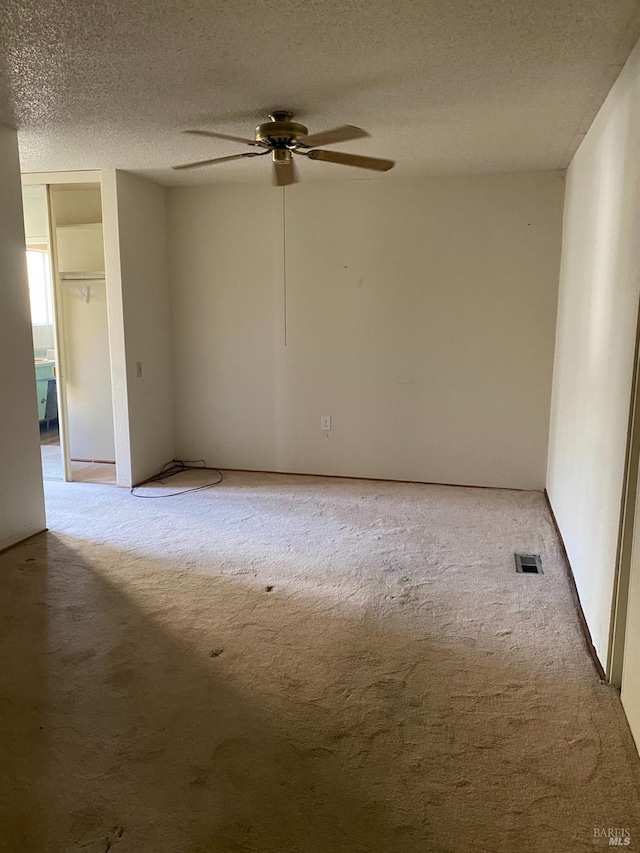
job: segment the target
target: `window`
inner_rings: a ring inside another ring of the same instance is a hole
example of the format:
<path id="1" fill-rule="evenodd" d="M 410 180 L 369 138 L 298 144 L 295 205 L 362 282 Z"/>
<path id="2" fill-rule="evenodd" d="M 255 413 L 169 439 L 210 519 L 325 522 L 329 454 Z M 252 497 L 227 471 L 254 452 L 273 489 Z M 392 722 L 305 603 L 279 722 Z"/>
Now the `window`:
<path id="1" fill-rule="evenodd" d="M 51 286 L 48 253 L 39 249 L 27 249 L 27 263 L 32 325 L 49 325 L 53 323 L 51 300 Z"/>

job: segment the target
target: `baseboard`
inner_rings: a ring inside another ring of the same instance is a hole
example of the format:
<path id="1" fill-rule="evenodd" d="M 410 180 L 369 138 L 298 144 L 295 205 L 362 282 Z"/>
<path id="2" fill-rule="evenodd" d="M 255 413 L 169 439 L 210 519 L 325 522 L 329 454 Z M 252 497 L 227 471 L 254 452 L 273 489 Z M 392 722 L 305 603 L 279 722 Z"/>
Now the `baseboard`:
<path id="1" fill-rule="evenodd" d="M 49 529 L 45 527 L 26 536 L 20 536 L 13 541 L 9 538 L 1 543 L 0 554 L 2 554 L 8 551 L 45 532 Z"/>
<path id="2" fill-rule="evenodd" d="M 308 472 L 295 472 L 254 469 L 241 469 L 225 467 L 207 467 L 195 470 L 216 470 L 243 473 L 265 474 L 287 476 L 314 477 L 336 479 L 359 480 L 369 482 L 378 482 L 448 487 L 455 488 L 464 488 L 500 490 L 521 492 L 540 491 L 540 489 L 528 489 L 513 487 L 497 486 L 472 485 L 461 483 L 454 484 L 443 482 L 409 480 L 389 478 L 343 475 L 336 475 Z"/>
<path id="3" fill-rule="evenodd" d="M 564 541 L 546 488 L 544 488 L 544 494 L 553 524 L 561 547 L 565 569 L 569 585 L 578 616 L 582 629 L 584 638 L 588 652 L 593 662 L 599 678 L 604 682 L 607 680 L 605 671 L 598 657 L 583 610 L 573 572 Z"/>

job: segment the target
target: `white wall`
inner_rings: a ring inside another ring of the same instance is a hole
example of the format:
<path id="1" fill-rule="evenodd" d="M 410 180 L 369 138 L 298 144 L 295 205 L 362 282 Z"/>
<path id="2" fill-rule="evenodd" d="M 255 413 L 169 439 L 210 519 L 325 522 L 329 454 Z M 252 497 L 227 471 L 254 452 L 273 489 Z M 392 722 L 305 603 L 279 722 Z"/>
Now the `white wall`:
<path id="1" fill-rule="evenodd" d="M 0 502 L 0 550 L 43 529 L 45 524 L 32 340 L 27 280 L 21 188 L 16 133 L 0 125 L 0 284 L 0 398 L 2 405 L 0 420 L 0 469 L 2 481 L 2 498 Z"/>
<path id="2" fill-rule="evenodd" d="M 640 283 L 640 46 L 632 54 L 570 165 L 568 172 L 549 451 L 548 491 L 566 546 L 596 651 L 603 665 L 607 662 L 626 451 Z"/>
<path id="3" fill-rule="evenodd" d="M 69 440 L 69 452 L 72 460 L 93 460 L 107 462 L 115 461 L 114 429 L 111 373 L 107 316 L 106 292 L 104 284 L 93 284 L 90 289 L 89 303 L 74 285 L 63 285 L 61 303 L 65 343 L 65 384 L 67 399 L 67 417 Z"/>
<path id="4" fill-rule="evenodd" d="M 167 190 L 175 364 L 177 445 L 179 455 L 217 466 L 525 488 L 544 487 L 564 186 L 559 172 L 409 180 L 386 179 L 302 184 L 286 189 L 286 348 L 284 344 L 283 192 L 268 186 L 219 186 Z M 332 415 L 334 428 L 327 434 L 319 430 L 320 415 Z"/>
<path id="5" fill-rule="evenodd" d="M 23 186 L 23 205 L 25 233 L 27 240 L 38 243 L 48 243 L 48 208 L 46 186 L 42 185 Z"/>
<path id="6" fill-rule="evenodd" d="M 171 372 L 171 351 L 164 192 L 163 188 L 143 178 L 121 171 L 103 172 L 103 201 L 112 365 L 114 381 L 114 403 L 116 430 L 116 452 L 119 485 L 132 485 L 156 473 L 174 454 L 173 399 Z M 137 363 L 142 365 L 142 377 L 137 376 Z"/>
<path id="7" fill-rule="evenodd" d="M 99 185 L 93 184 L 79 184 L 52 184 L 50 188 L 52 203 L 55 209 L 57 226 L 70 226 L 88 223 L 102 222 L 101 198 Z"/>
<path id="8" fill-rule="evenodd" d="M 32 328 L 33 350 L 40 350 L 55 349 L 55 342 L 53 325 L 48 324 L 44 325 L 33 326 Z"/>

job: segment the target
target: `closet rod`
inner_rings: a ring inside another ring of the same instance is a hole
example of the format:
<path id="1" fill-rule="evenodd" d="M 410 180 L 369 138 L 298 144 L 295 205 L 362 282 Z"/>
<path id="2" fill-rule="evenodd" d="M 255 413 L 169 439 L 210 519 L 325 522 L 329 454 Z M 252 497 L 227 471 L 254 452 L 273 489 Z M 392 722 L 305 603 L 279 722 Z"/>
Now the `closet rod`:
<path id="1" fill-rule="evenodd" d="M 61 273 L 60 278 L 63 283 L 74 283 L 74 284 L 93 281 L 98 282 L 104 282 L 106 279 L 104 273 L 98 272 L 93 273 Z"/>

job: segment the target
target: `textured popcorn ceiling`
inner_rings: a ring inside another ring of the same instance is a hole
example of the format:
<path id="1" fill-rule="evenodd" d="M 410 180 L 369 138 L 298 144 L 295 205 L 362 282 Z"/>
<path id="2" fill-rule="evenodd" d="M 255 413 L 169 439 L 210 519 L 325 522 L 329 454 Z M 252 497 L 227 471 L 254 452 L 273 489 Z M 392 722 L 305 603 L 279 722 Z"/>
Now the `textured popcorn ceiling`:
<path id="1" fill-rule="evenodd" d="M 95 0 L 0 0 L 0 122 L 18 127 L 23 171 L 117 167 L 142 172 L 165 183 L 198 183 L 222 180 L 269 180 L 268 157 L 180 174 L 169 170 L 171 164 L 231 154 L 243 149 L 233 143 L 182 136 L 182 128 L 209 128 L 247 136 L 275 105 L 293 110 L 312 132 L 346 122 L 369 129 L 373 138 L 335 146 L 339 149 L 395 158 L 398 164 L 392 175 L 438 174 L 473 171 L 565 168 L 640 33 L 639 0 L 341 0 L 309 0 L 302 2 L 251 0 Z M 297 158 L 304 178 L 380 178 L 376 174 Z"/>

